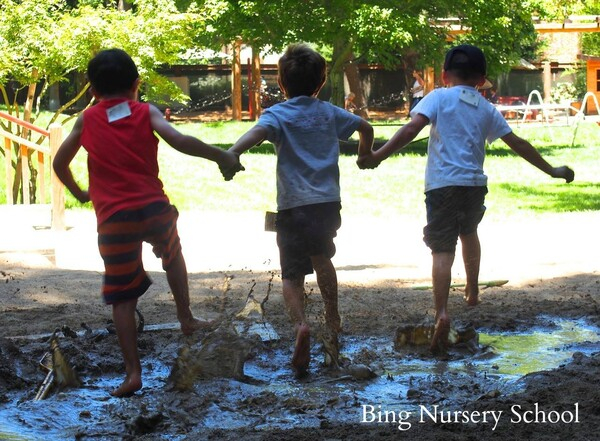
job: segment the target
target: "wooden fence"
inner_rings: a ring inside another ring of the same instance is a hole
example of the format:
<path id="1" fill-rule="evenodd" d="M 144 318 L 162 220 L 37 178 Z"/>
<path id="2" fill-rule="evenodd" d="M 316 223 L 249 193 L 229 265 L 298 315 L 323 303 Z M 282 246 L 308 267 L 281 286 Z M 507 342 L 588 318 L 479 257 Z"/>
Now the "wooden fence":
<path id="1" fill-rule="evenodd" d="M 10 124 L 16 124 L 27 130 L 38 133 L 44 137 L 45 141 L 39 145 L 23 137 L 0 128 L 0 137 L 4 138 L 2 145 L 4 149 L 5 165 L 5 173 L 6 203 L 10 205 L 14 204 L 12 189 L 14 177 L 12 162 L 13 158 L 13 150 L 12 145 L 14 141 L 20 146 L 18 153 L 21 157 L 21 175 L 23 184 L 23 204 L 29 204 L 30 198 L 29 187 L 30 173 L 28 163 L 28 149 L 34 150 L 37 154 L 39 199 L 45 204 L 47 196 L 47 187 L 45 169 L 46 165 L 50 166 L 51 210 L 51 227 L 55 230 L 65 230 L 65 195 L 64 186 L 56 176 L 52 168 L 52 158 L 62 142 L 62 126 L 58 124 L 53 124 L 46 130 L 4 112 L 0 112 L 0 119 L 8 120 Z"/>

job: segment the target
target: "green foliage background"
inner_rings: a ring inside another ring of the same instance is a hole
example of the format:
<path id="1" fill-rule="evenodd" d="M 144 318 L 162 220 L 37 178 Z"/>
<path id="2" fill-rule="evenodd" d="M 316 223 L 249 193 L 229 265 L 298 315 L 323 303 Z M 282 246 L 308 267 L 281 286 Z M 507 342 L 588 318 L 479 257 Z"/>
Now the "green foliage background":
<path id="1" fill-rule="evenodd" d="M 499 140 L 488 147 L 485 169 L 489 179 L 489 193 L 487 197 L 488 216 L 503 218 L 516 214 L 600 210 L 600 129 L 596 123 L 581 123 L 572 147 L 574 128 L 555 125 L 543 127 L 519 127 L 515 132 L 531 141 L 552 165 L 569 165 L 575 170 L 576 178 L 570 185 L 547 176 L 516 155 Z M 271 145 L 265 145 L 251 150 L 241 158 L 246 170 L 238 174 L 232 182 L 224 182 L 215 163 L 181 154 L 161 141 L 159 152 L 160 175 L 170 200 L 182 210 L 220 211 L 235 212 L 275 210 L 275 175 L 276 157 Z M 409 215 L 424 218 L 423 178 L 426 159 L 427 132 L 423 132 L 417 141 L 373 170 L 358 170 L 354 153 L 342 155 L 340 161 L 342 195 L 344 214 L 387 216 Z M 179 130 L 226 149 L 252 126 L 252 122 L 177 123 Z M 82 148 L 72 164 L 74 175 L 83 186 L 87 186 L 86 154 Z M 375 126 L 376 142 L 384 142 L 397 130 L 399 125 Z M 84 207 L 67 193 L 67 208 L 92 209 L 89 204 Z M 4 168 L 0 168 L 0 203 L 4 203 Z"/>

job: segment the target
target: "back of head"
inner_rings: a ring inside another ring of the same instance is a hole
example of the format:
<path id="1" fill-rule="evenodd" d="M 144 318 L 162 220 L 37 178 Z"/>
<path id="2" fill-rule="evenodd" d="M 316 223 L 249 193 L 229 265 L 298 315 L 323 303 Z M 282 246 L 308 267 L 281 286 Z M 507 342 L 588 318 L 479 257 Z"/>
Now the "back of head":
<path id="1" fill-rule="evenodd" d="M 474 80 L 486 75 L 487 65 L 485 57 L 481 49 L 472 45 L 464 44 L 453 47 L 446 54 L 444 65 L 444 70 L 453 74 L 462 80 Z"/>
<path id="2" fill-rule="evenodd" d="M 299 96 L 311 96 L 318 92 L 321 87 L 324 83 L 326 78 L 326 63 L 324 58 L 320 54 L 304 44 L 294 44 L 289 46 L 284 54 L 279 60 L 278 67 L 278 71 L 280 82 L 288 98 Z"/>
<path id="3" fill-rule="evenodd" d="M 102 96 L 107 96 L 129 92 L 139 76 L 137 68 L 130 56 L 124 51 L 120 49 L 108 49 L 100 52 L 88 63 L 87 72 L 88 79 L 96 93 Z"/>

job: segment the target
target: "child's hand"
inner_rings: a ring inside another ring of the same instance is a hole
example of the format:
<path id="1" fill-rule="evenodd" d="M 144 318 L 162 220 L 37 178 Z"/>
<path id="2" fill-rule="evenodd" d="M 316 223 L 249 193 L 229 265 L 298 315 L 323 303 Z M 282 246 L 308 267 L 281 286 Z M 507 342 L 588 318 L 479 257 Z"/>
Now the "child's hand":
<path id="1" fill-rule="evenodd" d="M 373 169 L 377 167 L 380 163 L 380 162 L 371 152 L 367 154 L 360 156 L 357 160 L 357 164 L 360 169 Z"/>
<path id="2" fill-rule="evenodd" d="M 76 196 L 79 202 L 83 203 L 87 203 L 91 201 L 90 200 L 89 191 L 85 190 L 82 190 L 81 193 Z"/>
<path id="3" fill-rule="evenodd" d="M 232 180 L 236 173 L 240 171 L 244 171 L 245 169 L 241 164 L 239 159 L 239 155 L 235 153 L 230 151 L 225 152 L 226 155 L 224 160 L 219 163 L 219 168 L 223 176 L 226 181 Z"/>
<path id="4" fill-rule="evenodd" d="M 553 170 L 552 177 L 557 178 L 561 178 L 565 179 L 566 183 L 569 183 L 573 181 L 575 175 L 573 170 L 566 166 L 562 166 L 560 167 L 555 167 Z"/>

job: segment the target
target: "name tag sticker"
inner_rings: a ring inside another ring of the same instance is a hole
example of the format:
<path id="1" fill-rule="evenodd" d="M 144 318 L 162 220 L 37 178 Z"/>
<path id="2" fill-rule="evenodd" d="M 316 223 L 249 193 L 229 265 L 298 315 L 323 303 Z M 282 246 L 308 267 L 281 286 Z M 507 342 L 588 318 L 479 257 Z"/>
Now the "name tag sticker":
<path id="1" fill-rule="evenodd" d="M 131 111 L 128 102 L 123 102 L 121 103 L 109 108 L 106 111 L 109 124 L 110 123 L 114 122 L 127 117 L 131 115 Z"/>
<path id="2" fill-rule="evenodd" d="M 479 103 L 480 95 L 478 92 L 463 89 L 460 93 L 459 99 L 464 102 L 470 105 L 477 107 Z"/>

